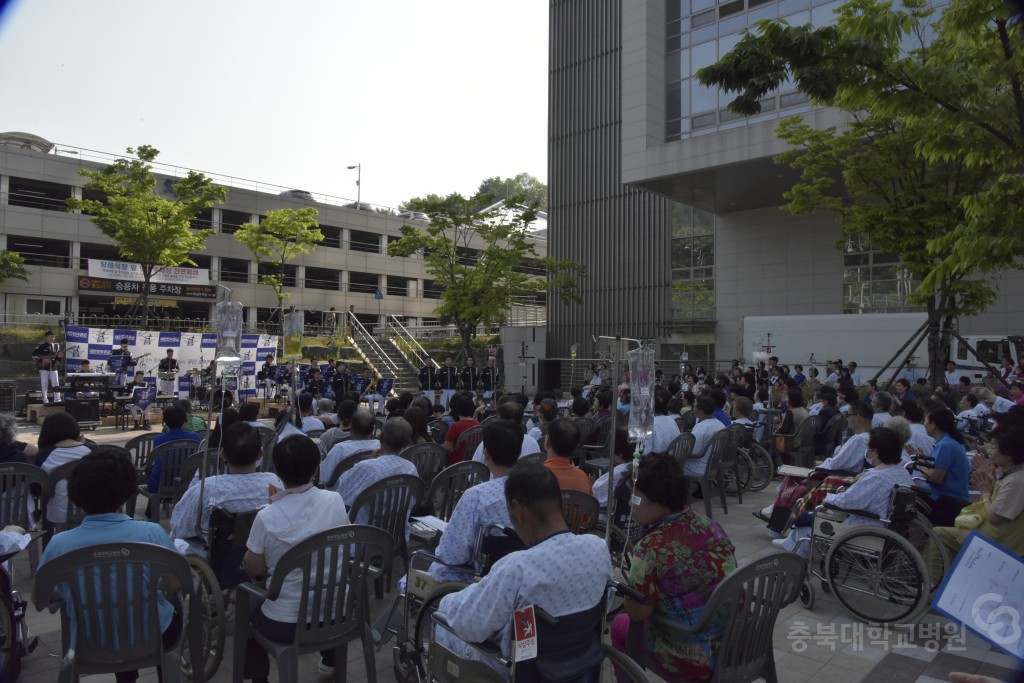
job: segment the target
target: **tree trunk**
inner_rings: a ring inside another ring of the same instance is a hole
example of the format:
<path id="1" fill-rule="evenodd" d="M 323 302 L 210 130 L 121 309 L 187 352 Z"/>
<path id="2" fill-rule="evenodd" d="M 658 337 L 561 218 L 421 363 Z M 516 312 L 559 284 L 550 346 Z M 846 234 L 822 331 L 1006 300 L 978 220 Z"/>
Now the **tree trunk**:
<path id="1" fill-rule="evenodd" d="M 148 327 L 149 312 L 149 297 L 150 285 L 152 274 L 152 270 L 143 266 L 142 272 L 144 280 L 143 285 L 143 290 L 137 304 L 142 306 L 142 328 L 145 329 Z"/>
<path id="2" fill-rule="evenodd" d="M 463 359 L 471 356 L 471 340 L 473 333 L 475 330 L 475 325 L 458 324 L 457 328 L 459 332 L 461 340 L 461 351 Z"/>
<path id="3" fill-rule="evenodd" d="M 929 359 L 928 373 L 932 390 L 944 382 L 945 350 L 948 346 L 949 334 L 949 319 L 944 316 L 948 301 L 948 294 L 944 287 L 938 294 L 929 297 L 927 305 L 928 313 L 928 321 L 927 344 Z"/>

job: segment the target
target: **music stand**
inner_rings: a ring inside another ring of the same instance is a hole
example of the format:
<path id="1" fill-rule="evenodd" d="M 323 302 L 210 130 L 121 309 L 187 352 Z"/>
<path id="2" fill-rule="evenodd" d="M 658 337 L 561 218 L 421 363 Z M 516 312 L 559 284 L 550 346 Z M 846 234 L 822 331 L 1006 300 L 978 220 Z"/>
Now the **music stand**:
<path id="1" fill-rule="evenodd" d="M 156 387 L 147 386 L 145 387 L 136 387 L 133 391 L 133 404 L 140 409 L 144 422 L 149 422 L 147 416 L 148 408 L 155 402 L 158 392 Z"/>
<path id="2" fill-rule="evenodd" d="M 123 386 L 126 382 L 127 364 L 125 363 L 126 357 L 123 355 L 120 354 L 108 356 L 108 362 L 109 371 L 115 374 L 115 380 L 119 385 Z"/>

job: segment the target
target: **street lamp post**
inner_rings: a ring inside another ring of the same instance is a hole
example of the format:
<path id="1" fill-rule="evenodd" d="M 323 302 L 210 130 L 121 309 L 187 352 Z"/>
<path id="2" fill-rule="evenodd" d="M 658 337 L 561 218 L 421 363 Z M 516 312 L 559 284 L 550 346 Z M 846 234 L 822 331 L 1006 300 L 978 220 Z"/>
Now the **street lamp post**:
<path id="1" fill-rule="evenodd" d="M 357 169 L 357 208 L 361 209 L 361 163 L 357 163 L 359 164 L 347 166 L 347 170 Z"/>

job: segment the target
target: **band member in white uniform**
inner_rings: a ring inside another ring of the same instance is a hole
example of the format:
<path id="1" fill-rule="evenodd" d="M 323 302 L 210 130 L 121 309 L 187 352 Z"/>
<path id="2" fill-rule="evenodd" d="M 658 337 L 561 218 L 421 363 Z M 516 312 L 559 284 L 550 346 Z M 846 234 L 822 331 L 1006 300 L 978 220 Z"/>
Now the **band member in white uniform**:
<path id="1" fill-rule="evenodd" d="M 112 361 L 116 357 L 122 357 L 120 371 L 116 373 L 115 383 L 119 386 L 124 386 L 127 381 L 129 368 L 135 365 L 135 362 L 131 355 L 129 348 L 129 339 L 123 338 L 120 342 L 120 347 L 111 350 L 110 356 Z M 109 367 L 114 367 L 114 363 L 108 362 Z"/>
<path id="2" fill-rule="evenodd" d="M 56 388 L 60 383 L 56 363 L 63 355 L 54 342 L 54 332 L 47 330 L 44 336 L 44 341 L 36 346 L 32 355 L 36 362 L 40 378 L 42 403 L 45 405 L 49 403 L 48 386 Z M 54 393 L 54 401 L 58 401 L 59 397 Z"/>
<path id="3" fill-rule="evenodd" d="M 160 379 L 158 385 L 161 394 L 177 396 L 177 382 L 178 362 L 174 357 L 174 349 L 168 349 L 166 357 L 160 360 L 158 367 L 158 371 Z M 173 377 L 169 379 L 164 378 L 168 376 L 161 373 L 173 373 Z"/>

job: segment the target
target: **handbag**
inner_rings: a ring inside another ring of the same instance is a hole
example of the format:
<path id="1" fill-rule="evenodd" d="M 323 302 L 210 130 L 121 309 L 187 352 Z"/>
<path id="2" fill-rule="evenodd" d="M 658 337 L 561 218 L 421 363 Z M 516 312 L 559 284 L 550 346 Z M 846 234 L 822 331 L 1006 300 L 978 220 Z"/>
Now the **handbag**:
<path id="1" fill-rule="evenodd" d="M 775 437 L 775 450 L 780 453 L 785 453 L 791 450 L 792 441 L 793 437 L 791 436 L 779 435 Z"/>
<path id="2" fill-rule="evenodd" d="M 961 529 L 968 530 L 973 530 L 979 527 L 985 520 L 985 501 L 978 501 L 962 508 L 959 514 L 955 519 L 954 526 Z"/>

